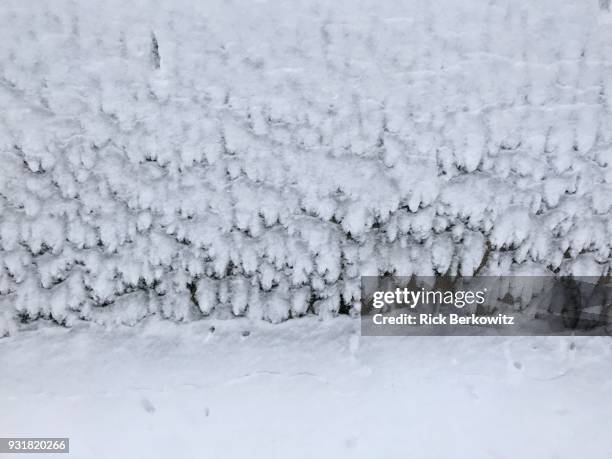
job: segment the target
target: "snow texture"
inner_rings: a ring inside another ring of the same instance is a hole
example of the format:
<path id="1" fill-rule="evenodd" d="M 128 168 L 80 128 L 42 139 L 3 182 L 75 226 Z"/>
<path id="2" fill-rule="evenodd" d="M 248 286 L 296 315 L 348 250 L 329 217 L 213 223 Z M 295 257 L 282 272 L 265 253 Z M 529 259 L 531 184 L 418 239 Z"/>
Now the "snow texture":
<path id="1" fill-rule="evenodd" d="M 42 326 L 35 332 L 24 332 L 0 341 L 0 430 L 4 436 L 70 436 L 70 458 L 79 459 L 283 459 L 373 459 L 518 459 L 609 459 L 612 446 L 610 431 L 612 347 L 609 337 L 468 337 L 376 337 L 360 338 L 355 320 L 345 317 L 322 322 L 313 316 L 276 325 L 245 319 L 199 321 L 181 325 L 150 318 L 132 328 L 124 327 L 107 330 L 93 323 L 79 323 L 72 329 Z M 24 458 L 47 459 L 50 455 L 23 455 Z"/>
<path id="2" fill-rule="evenodd" d="M 16 319 L 48 318 L 68 326 L 82 318 L 106 324 L 133 324 L 152 314 L 181 321 L 208 315 L 223 318 L 242 316 L 276 322 L 313 312 L 323 317 L 359 310 L 359 276 L 369 274 L 541 274 L 610 275 L 612 236 L 612 19 L 608 0 L 485 1 L 257 1 L 111 0 L 94 4 L 84 0 L 4 0 L 0 14 L 0 336 L 14 331 Z"/>

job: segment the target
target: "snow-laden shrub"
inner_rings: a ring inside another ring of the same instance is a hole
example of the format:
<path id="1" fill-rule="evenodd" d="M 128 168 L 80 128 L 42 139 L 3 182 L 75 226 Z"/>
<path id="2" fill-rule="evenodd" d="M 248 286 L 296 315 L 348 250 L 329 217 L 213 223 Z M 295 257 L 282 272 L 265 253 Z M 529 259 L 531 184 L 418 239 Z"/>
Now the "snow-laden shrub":
<path id="1" fill-rule="evenodd" d="M 243 315 L 277 322 L 310 312 L 326 315 L 359 310 L 359 275 L 392 272 L 404 275 L 450 273 L 607 275 L 610 268 L 612 232 L 612 31 L 609 14 L 597 1 L 549 0 L 526 2 L 443 1 L 235 2 L 120 1 L 116 2 L 5 0 L 0 11 L 0 281 L 1 335 L 15 318 L 47 317 L 68 325 L 77 317 L 99 321 L 133 323 L 153 313 L 177 320 L 211 314 L 227 317 Z"/>

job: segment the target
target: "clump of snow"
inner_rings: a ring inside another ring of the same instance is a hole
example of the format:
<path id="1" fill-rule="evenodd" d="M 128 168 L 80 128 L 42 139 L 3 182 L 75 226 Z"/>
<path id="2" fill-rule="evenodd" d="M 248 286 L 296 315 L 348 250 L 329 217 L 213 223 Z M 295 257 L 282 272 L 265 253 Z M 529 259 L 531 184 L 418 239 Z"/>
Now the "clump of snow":
<path id="1" fill-rule="evenodd" d="M 262 2 L 112 1 L 94 6 L 84 0 L 54 2 L 6 0 L 0 12 L 0 191 L 0 298 L 7 318 L 49 318 L 66 325 L 80 318 L 101 322 L 133 324 L 151 313 L 179 321 L 215 314 L 221 317 L 247 316 L 277 322 L 313 311 L 324 317 L 359 310 L 359 275 L 392 272 L 409 275 L 535 272 L 597 276 L 609 274 L 611 262 L 612 34 L 607 3 L 546 0 L 518 5 L 514 2 L 414 1 Z"/>

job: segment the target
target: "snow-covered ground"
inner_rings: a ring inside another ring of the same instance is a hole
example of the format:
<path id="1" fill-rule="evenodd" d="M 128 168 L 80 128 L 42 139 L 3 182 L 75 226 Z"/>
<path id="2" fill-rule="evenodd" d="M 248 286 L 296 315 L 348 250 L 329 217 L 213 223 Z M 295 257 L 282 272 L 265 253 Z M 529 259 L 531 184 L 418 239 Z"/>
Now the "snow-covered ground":
<path id="1" fill-rule="evenodd" d="M 106 0 L 1 0 L 0 5 L 0 338 L 0 375 L 0 436 L 71 437 L 71 459 L 379 458 L 384 459 L 611 459 L 612 443 L 608 420 L 612 414 L 612 342 L 609 337 L 555 338 L 360 337 L 358 315 L 362 308 L 362 275 L 611 276 L 612 254 L 612 14 L 609 0 L 438 0 L 289 0 Z M 521 289 L 521 309 L 537 291 Z M 605 307 L 599 323 L 611 323 Z"/>
<path id="2" fill-rule="evenodd" d="M 211 458 L 437 458 L 568 458 L 609 459 L 612 455 L 612 439 L 608 423 L 612 409 L 612 341 L 607 337 L 577 338 L 525 338 L 359 337 L 358 320 L 345 317 L 326 322 L 311 317 L 276 325 L 242 319 L 178 324 L 151 320 L 132 328 L 106 329 L 94 324 L 81 324 L 74 328 L 45 327 L 0 340 L 0 430 L 3 436 L 69 436 L 72 458 L 152 459 Z"/>

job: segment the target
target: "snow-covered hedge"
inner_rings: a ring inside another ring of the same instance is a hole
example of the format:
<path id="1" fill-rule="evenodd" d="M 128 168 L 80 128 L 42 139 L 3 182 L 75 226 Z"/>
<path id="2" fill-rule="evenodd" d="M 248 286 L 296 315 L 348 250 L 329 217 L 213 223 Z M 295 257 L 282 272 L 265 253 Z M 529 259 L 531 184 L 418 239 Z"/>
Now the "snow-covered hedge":
<path id="1" fill-rule="evenodd" d="M 568 273 L 598 275 L 610 273 L 612 234 L 612 24 L 606 2 L 565 0 L 517 1 L 412 0 L 271 1 L 72 1 L 4 0 L 0 9 L 0 318 L 0 329 L 14 318 L 49 317 L 67 325 L 78 318 L 131 324 L 152 313 L 179 320 L 210 314 L 223 316 L 246 315 L 275 322 L 310 312 L 326 315 L 359 310 L 359 275 L 392 272 L 404 275 L 442 273 Z"/>

